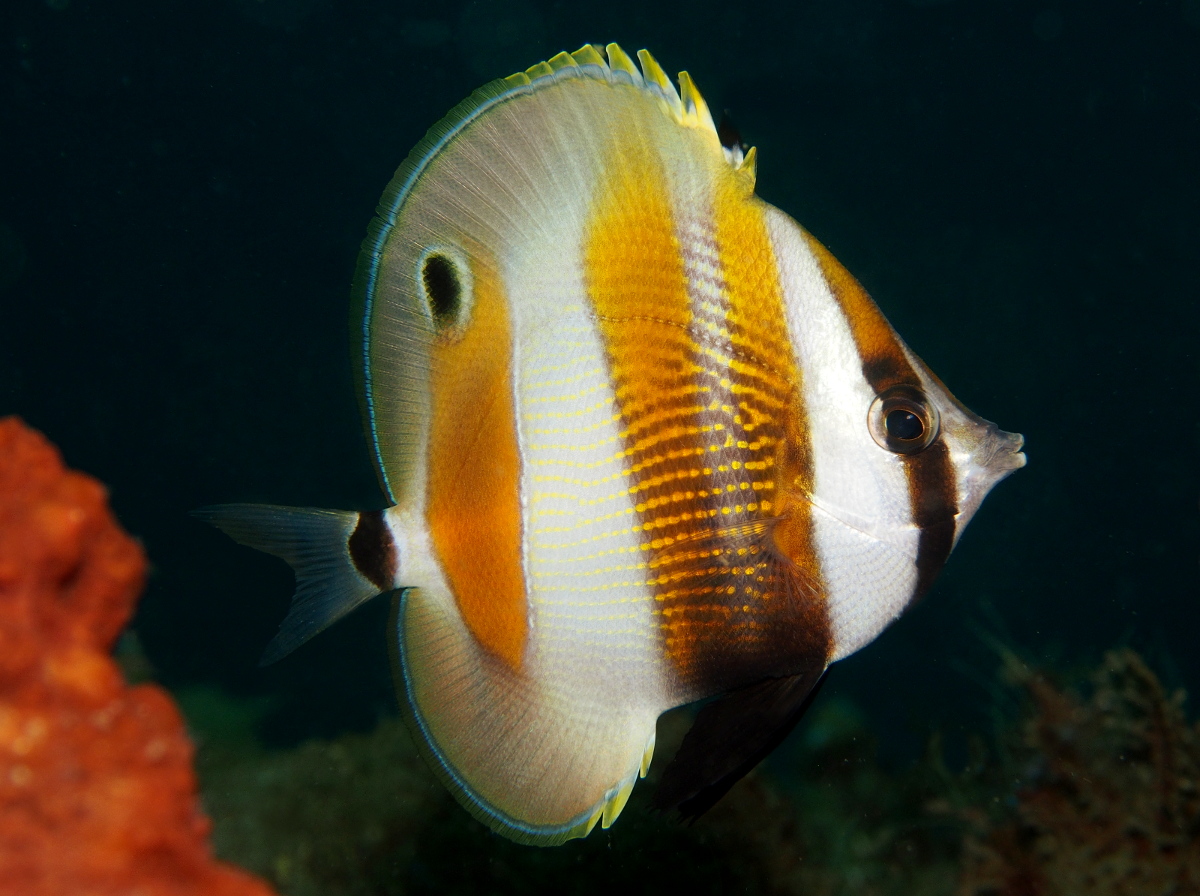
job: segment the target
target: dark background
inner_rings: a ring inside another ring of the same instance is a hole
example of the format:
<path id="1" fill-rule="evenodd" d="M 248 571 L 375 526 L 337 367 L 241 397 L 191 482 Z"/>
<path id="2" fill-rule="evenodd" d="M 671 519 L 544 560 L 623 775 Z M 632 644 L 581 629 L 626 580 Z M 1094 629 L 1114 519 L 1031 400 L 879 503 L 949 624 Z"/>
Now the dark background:
<path id="1" fill-rule="evenodd" d="M 238 547 L 185 516 L 188 508 L 219 501 L 254 501 L 347 508 L 383 506 L 358 421 L 347 351 L 348 290 L 359 243 L 389 176 L 426 129 L 478 85 L 590 40 L 651 48 L 669 72 L 689 68 L 714 109 L 725 108 L 760 154 L 759 193 L 800 220 L 861 279 L 908 342 L 972 409 L 1027 438 L 1029 465 L 990 496 L 931 595 L 875 644 L 837 668 L 825 695 L 852 700 L 894 757 L 912 756 L 932 731 L 985 731 L 996 703 L 996 644 L 1061 668 L 1086 664 L 1120 642 L 1141 648 L 1170 683 L 1200 693 L 1197 489 L 1200 217 L 1200 2 L 937 2 L 933 0 L 806 0 L 778 5 L 686 4 L 529 2 L 429 4 L 287 0 L 116 2 L 8 0 L 0 9 L 0 413 L 18 413 L 60 445 L 69 463 L 106 481 L 122 523 L 145 542 L 154 570 L 134 626 L 159 678 L 174 688 L 203 682 L 274 699 L 262 734 L 273 744 L 369 726 L 392 706 L 384 636 L 386 601 L 365 608 L 275 667 L 260 671 L 256 659 L 286 611 L 292 579 L 282 563 Z"/>

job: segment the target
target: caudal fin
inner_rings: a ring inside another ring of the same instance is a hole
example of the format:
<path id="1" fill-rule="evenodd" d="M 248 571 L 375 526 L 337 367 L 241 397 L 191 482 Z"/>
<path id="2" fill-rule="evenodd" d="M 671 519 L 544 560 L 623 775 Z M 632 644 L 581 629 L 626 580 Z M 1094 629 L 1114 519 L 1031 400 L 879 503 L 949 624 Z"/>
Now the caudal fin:
<path id="1" fill-rule="evenodd" d="M 193 516 L 211 524 L 240 543 L 281 558 L 293 568 L 297 585 L 288 614 L 260 660 L 262 665 L 274 663 L 367 600 L 393 588 L 399 558 L 382 512 L 351 512 L 252 504 L 211 505 L 192 511 Z"/>

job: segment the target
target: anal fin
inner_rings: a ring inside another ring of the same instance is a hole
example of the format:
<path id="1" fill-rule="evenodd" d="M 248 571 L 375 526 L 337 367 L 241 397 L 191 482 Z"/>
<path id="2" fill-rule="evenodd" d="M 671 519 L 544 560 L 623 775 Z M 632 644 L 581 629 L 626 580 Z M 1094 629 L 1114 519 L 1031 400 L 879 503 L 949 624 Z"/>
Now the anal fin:
<path id="1" fill-rule="evenodd" d="M 627 692 L 585 688 L 581 679 L 570 681 L 571 671 L 558 666 L 548 674 L 535 655 L 516 668 L 480 644 L 467 629 L 450 596 L 434 586 L 400 592 L 393 600 L 392 655 L 401 709 L 419 751 L 463 807 L 484 825 L 521 844 L 549 846 L 587 835 L 595 826 L 610 827 L 622 810 L 652 751 L 658 705 L 632 700 Z"/>
<path id="2" fill-rule="evenodd" d="M 793 676 L 767 679 L 732 692 L 703 706 L 678 751 L 666 769 L 651 802 L 651 807 L 661 811 L 677 809 L 684 818 L 694 820 L 707 811 L 777 746 L 796 725 L 818 692 L 826 674 L 826 666 Z"/>

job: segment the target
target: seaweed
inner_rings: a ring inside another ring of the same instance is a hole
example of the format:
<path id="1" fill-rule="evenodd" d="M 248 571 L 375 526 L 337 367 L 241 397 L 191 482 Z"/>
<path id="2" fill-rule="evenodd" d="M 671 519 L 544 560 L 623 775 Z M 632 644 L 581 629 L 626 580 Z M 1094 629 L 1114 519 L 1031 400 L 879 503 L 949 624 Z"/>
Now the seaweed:
<path id="1" fill-rule="evenodd" d="M 647 809 L 658 767 L 635 793 L 618 826 L 550 850 L 519 846 L 491 833 L 461 810 L 425 768 L 399 719 L 383 719 L 373 732 L 308 743 L 286 752 L 267 752 L 220 723 L 219 694 L 194 692 L 179 698 L 196 726 L 206 806 L 215 820 L 213 844 L 219 854 L 263 875 L 289 896 L 368 896 L 416 893 L 460 894 L 585 893 L 607 890 L 638 892 L 681 887 L 696 893 L 831 894 L 845 892 L 849 881 L 857 894 L 950 894 L 955 872 L 957 822 L 927 813 L 928 781 L 899 785 L 876 763 L 874 742 L 855 719 L 840 721 L 841 703 L 831 702 L 814 716 L 814 726 L 827 734 L 816 745 L 806 740 L 802 753 L 799 787 L 783 787 L 775 776 L 761 770 L 740 781 L 715 808 L 691 826 Z M 659 723 L 661 754 L 668 757 L 689 723 L 687 712 L 676 712 Z M 244 717 L 244 709 L 234 705 L 226 718 Z"/>
<path id="2" fill-rule="evenodd" d="M 385 896 L 415 894 L 644 892 L 670 888 L 693 892 L 881 896 L 1024 896 L 1200 893 L 1200 730 L 1184 715 L 1184 694 L 1166 692 L 1146 663 L 1131 650 L 1111 651 L 1083 687 L 1071 687 L 1007 654 L 1001 664 L 1002 680 L 1023 697 L 1020 710 L 993 739 L 974 738 L 964 767 L 950 770 L 939 737 L 931 738 L 925 757 L 906 769 L 893 769 L 878 760 L 876 740 L 849 702 L 835 698 L 820 701 L 788 749 L 734 787 L 715 808 L 690 827 L 647 809 L 658 762 L 615 827 L 550 850 L 519 846 L 489 832 L 459 809 L 424 766 L 398 718 L 384 718 L 373 732 L 308 743 L 288 751 L 267 751 L 255 742 L 244 705 L 223 713 L 216 693 L 181 695 L 181 703 L 199 730 L 199 766 L 217 854 L 261 874 L 290 896 Z M 668 758 L 690 719 L 684 710 L 664 717 L 659 728 L 660 755 Z"/>
<path id="3" fill-rule="evenodd" d="M 958 891 L 961 896 L 1020 896 L 1200 893 L 1200 725 L 1189 724 L 1184 712 L 1184 691 L 1167 692 L 1145 662 L 1131 649 L 1110 650 L 1093 676 L 1089 696 L 1054 683 L 1045 672 L 1033 670 L 1009 656 L 1004 665 L 1009 678 L 1028 693 L 1030 708 L 1009 741 L 1011 754 L 1004 766 L 1012 787 L 997 811 L 974 810 L 970 814 Z"/>

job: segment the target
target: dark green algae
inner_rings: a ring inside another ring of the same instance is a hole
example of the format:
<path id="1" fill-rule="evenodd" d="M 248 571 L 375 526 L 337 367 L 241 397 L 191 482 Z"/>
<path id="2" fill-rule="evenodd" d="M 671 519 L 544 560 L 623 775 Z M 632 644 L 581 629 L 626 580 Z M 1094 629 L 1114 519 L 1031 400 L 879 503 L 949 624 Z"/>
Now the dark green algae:
<path id="1" fill-rule="evenodd" d="M 1057 676 L 1004 654 L 998 671 L 997 702 L 1015 708 L 992 734 L 971 738 L 964 756 L 950 768 L 939 736 L 932 737 L 923 758 L 899 770 L 877 759 L 877 743 L 853 705 L 841 697 L 819 702 L 783 752 L 738 785 L 709 814 L 689 826 L 645 808 L 663 758 L 673 753 L 690 720 L 686 710 L 665 715 L 659 726 L 659 759 L 613 828 L 550 850 L 520 846 L 491 833 L 461 810 L 423 764 L 399 718 L 382 718 L 374 729 L 276 751 L 263 746 L 256 734 L 268 703 L 238 700 L 212 689 L 189 689 L 178 695 L 198 743 L 197 764 L 217 855 L 260 874 L 288 896 L 406 894 L 658 892 L 667 887 L 698 893 L 1033 896 L 1087 892 L 1090 896 L 1200 893 L 1200 725 L 1187 720 L 1183 691 L 1168 692 L 1138 654 L 1124 649 L 1109 652 L 1089 673 Z"/>
<path id="2" fill-rule="evenodd" d="M 953 837 L 905 837 L 902 830 L 917 810 L 910 802 L 920 796 L 884 780 L 872 760 L 869 739 L 858 729 L 843 732 L 820 751 L 809 753 L 798 794 L 787 794 L 765 773 L 742 783 L 710 813 L 691 827 L 645 809 L 655 776 L 640 786 L 613 828 L 550 850 L 520 846 L 491 833 L 465 813 L 425 768 L 399 719 L 387 718 L 373 732 L 308 743 L 284 752 L 265 752 L 248 739 L 209 738 L 198 728 L 198 763 L 206 805 L 215 820 L 214 845 L 218 854 L 270 879 L 286 894 L 535 893 L 639 892 L 684 886 L 696 892 L 835 893 L 850 879 L 861 893 L 889 893 L 902 878 L 905 893 L 944 893 L 953 877 Z M 686 727 L 687 716 L 677 713 L 660 723 L 660 738 L 668 755 Z M 185 712 L 198 695 L 184 694 Z"/>

